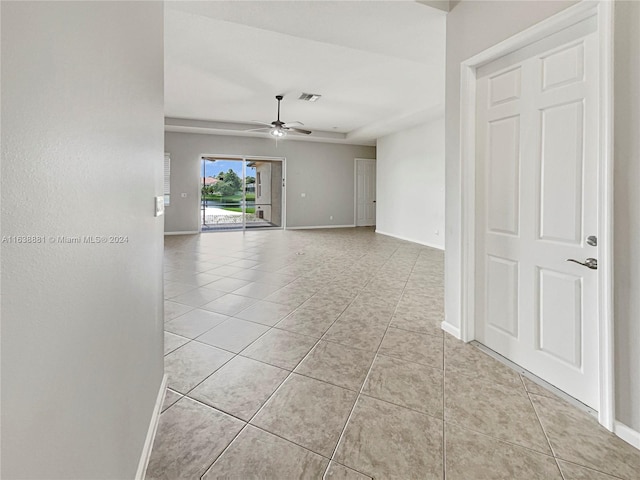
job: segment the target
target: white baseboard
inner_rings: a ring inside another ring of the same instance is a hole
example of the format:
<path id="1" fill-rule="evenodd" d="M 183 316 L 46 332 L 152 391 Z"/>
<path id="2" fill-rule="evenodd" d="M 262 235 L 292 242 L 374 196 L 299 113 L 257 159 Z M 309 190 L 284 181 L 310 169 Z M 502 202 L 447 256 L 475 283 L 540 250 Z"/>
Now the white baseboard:
<path id="1" fill-rule="evenodd" d="M 165 237 L 166 236 L 171 235 L 181 235 L 198 234 L 201 232 L 197 231 L 176 231 L 174 232 L 164 232 Z"/>
<path id="2" fill-rule="evenodd" d="M 461 339 L 461 335 L 460 328 L 456 327 L 445 321 L 441 322 L 441 329 L 458 339 Z"/>
<path id="3" fill-rule="evenodd" d="M 353 228 L 356 226 L 352 224 L 350 225 L 330 225 L 308 226 L 287 226 L 286 229 L 289 230 L 293 230 L 314 229 L 320 229 L 343 228 Z"/>
<path id="4" fill-rule="evenodd" d="M 166 391 L 168 376 L 164 374 L 153 411 L 147 434 L 138 466 L 135 478 L 137 480 L 144 480 L 147 468 L 149 462 L 156 433 L 160 417 L 162 407 Z"/>
<path id="5" fill-rule="evenodd" d="M 614 425 L 614 433 L 623 440 L 639 450 L 640 448 L 640 432 L 635 430 L 620 422 L 616 421 Z"/>
<path id="6" fill-rule="evenodd" d="M 386 232 L 376 229 L 375 233 L 376 233 L 406 241 L 426 246 L 432 248 L 444 251 L 444 246 L 437 245 L 427 242 L 425 242 L 402 236 Z"/>

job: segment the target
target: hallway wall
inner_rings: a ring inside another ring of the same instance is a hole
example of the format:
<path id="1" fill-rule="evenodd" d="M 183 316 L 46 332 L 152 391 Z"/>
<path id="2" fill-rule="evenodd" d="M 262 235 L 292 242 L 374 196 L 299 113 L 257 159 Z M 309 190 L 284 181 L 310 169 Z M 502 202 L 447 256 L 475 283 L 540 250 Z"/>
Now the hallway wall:
<path id="1" fill-rule="evenodd" d="M 154 196 L 162 195 L 163 129 L 163 2 L 1 2 L 2 118 L 2 235 L 41 239 L 34 243 L 2 242 L 1 360 L 2 364 L 2 478 L 77 479 L 134 479 L 163 375 L 162 218 L 154 218 Z M 120 236 L 121 243 L 89 243 L 85 237 Z"/>

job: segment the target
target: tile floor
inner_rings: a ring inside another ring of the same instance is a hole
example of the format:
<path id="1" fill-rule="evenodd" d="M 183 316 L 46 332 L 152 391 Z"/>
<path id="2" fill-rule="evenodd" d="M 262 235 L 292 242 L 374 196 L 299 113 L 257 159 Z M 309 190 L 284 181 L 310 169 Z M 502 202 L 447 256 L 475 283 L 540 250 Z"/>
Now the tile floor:
<path id="1" fill-rule="evenodd" d="M 148 479 L 394 479 L 534 479 L 595 480 L 640 478 L 640 452 L 602 429 L 596 421 L 478 350 L 443 333 L 439 326 L 443 316 L 443 255 L 440 251 L 374 234 L 370 228 L 340 230 L 232 232 L 166 237 L 165 304 L 165 359 L 169 385 L 147 475 Z"/>

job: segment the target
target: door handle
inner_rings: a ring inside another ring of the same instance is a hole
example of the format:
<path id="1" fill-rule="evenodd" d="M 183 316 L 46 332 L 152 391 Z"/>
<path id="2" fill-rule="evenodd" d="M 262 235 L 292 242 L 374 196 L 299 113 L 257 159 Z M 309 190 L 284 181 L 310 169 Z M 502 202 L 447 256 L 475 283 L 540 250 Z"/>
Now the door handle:
<path id="1" fill-rule="evenodd" d="M 568 259 L 565 261 L 572 262 L 585 266 L 590 269 L 596 270 L 598 268 L 598 264 L 597 259 L 593 258 L 587 258 L 584 263 L 574 259 Z"/>

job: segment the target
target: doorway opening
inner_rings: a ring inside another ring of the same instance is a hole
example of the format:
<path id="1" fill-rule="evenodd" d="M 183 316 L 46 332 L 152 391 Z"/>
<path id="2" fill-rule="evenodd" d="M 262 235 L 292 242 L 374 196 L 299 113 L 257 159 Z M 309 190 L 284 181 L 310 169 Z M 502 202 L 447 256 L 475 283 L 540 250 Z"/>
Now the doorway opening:
<path id="1" fill-rule="evenodd" d="M 234 156 L 204 155 L 201 157 L 200 174 L 201 195 L 200 206 L 200 223 L 202 232 L 273 228 L 284 228 L 284 159 L 278 158 Z"/>

